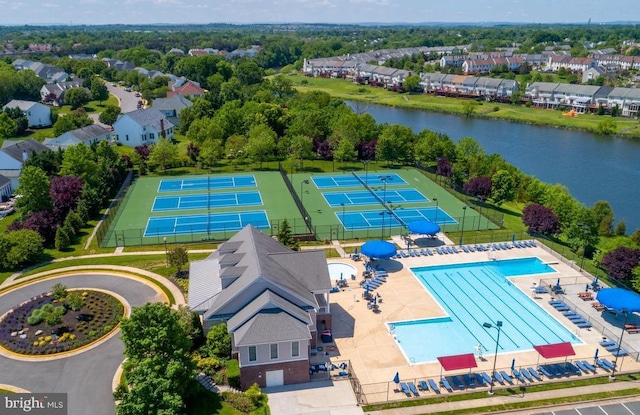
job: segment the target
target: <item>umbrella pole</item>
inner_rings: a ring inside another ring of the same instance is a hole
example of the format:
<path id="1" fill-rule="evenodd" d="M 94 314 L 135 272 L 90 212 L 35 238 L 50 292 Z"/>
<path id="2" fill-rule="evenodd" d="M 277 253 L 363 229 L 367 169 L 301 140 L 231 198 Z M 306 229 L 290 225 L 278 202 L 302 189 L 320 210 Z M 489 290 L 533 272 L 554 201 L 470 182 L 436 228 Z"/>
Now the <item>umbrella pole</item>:
<path id="1" fill-rule="evenodd" d="M 609 376 L 610 380 L 615 380 L 615 374 L 618 362 L 619 355 L 622 348 L 622 341 L 624 336 L 626 323 L 627 323 L 628 315 L 629 315 L 628 311 L 624 310 L 621 310 L 624 312 L 625 316 L 623 324 L 623 326 L 620 338 L 618 344 L 617 352 L 613 363 L 614 367 L 613 367 L 611 375 Z M 622 365 L 622 360 L 621 363 Z"/>

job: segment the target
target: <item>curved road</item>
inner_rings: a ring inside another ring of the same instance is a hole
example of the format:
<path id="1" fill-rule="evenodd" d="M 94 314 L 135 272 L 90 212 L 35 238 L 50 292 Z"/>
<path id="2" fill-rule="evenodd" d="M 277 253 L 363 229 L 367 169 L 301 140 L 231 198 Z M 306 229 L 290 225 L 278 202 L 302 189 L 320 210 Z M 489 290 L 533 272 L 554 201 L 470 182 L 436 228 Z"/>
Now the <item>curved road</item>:
<path id="1" fill-rule="evenodd" d="M 64 392 L 68 393 L 68 415 L 113 415 L 115 408 L 112 392 L 112 381 L 116 371 L 123 360 L 123 345 L 118 334 L 105 342 L 80 354 L 55 360 L 30 362 L 14 360 L 0 355 L 0 384 L 10 384 L 34 392 L 47 393 Z M 148 302 L 155 302 L 165 300 L 158 291 L 141 281 L 110 274 L 106 272 L 53 278 L 34 283 L 0 296 L 0 316 L 5 313 L 14 306 L 44 292 L 50 291 L 53 285 L 60 281 L 69 288 L 97 288 L 114 292 L 125 298 L 131 307 L 141 306 Z"/>
<path id="2" fill-rule="evenodd" d="M 129 92 L 125 91 L 123 87 L 119 86 L 114 87 L 112 83 L 106 82 L 108 92 L 114 95 L 119 99 L 122 114 L 137 110 L 137 103 L 141 98 L 136 97 L 134 92 Z"/>

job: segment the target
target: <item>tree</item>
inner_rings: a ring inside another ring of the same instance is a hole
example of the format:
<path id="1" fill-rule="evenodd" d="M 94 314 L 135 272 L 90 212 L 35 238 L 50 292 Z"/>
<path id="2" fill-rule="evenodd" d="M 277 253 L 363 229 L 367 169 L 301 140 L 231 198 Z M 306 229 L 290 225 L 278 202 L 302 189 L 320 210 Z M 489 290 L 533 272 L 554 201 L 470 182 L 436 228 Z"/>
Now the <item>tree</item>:
<path id="1" fill-rule="evenodd" d="M 0 234 L 0 267 L 6 270 L 15 270 L 22 266 L 34 263 L 43 253 L 43 239 L 37 232 L 24 229 Z"/>
<path id="2" fill-rule="evenodd" d="M 416 75 L 411 75 L 404 79 L 403 85 L 404 89 L 409 92 L 417 92 L 419 89 L 421 80 L 420 76 Z"/>
<path id="3" fill-rule="evenodd" d="M 0 112 L 0 139 L 4 139 L 8 138 L 13 137 L 17 134 L 17 125 L 15 121 L 10 118 L 6 112 Z"/>
<path id="4" fill-rule="evenodd" d="M 539 233 L 545 235 L 554 235 L 560 232 L 560 222 L 558 218 L 552 210 L 542 205 L 533 203 L 525 207 L 522 212 L 522 221 L 528 229 L 528 233 Z"/>
<path id="5" fill-rule="evenodd" d="M 462 102 L 462 109 L 463 115 L 464 113 L 466 117 L 469 117 L 474 114 L 477 109 L 478 105 L 477 101 L 471 100 L 465 100 L 463 101 Z"/>
<path id="6" fill-rule="evenodd" d="M 122 338 L 125 347 L 124 354 L 128 360 L 124 364 L 127 386 L 118 388 L 113 397 L 120 401 L 116 408 L 116 413 L 120 415 L 147 414 L 183 414 L 185 407 L 185 399 L 191 387 L 195 373 L 195 365 L 190 355 L 192 344 L 181 322 L 179 313 L 161 303 L 149 303 L 134 309 L 130 318 L 124 318 L 121 324 Z"/>
<path id="7" fill-rule="evenodd" d="M 65 217 L 71 210 L 75 209 L 82 192 L 83 184 L 81 178 L 74 176 L 53 176 L 50 181 L 50 194 L 54 210 L 57 216 L 61 218 Z"/>
<path id="8" fill-rule="evenodd" d="M 83 143 L 79 143 L 72 146 L 67 147 L 63 155 L 62 165 L 60 171 L 60 175 L 74 176 L 80 178 L 83 183 L 88 183 L 95 174 L 96 170 L 96 163 L 94 151 Z"/>
<path id="9" fill-rule="evenodd" d="M 208 140 L 201 145 L 199 154 L 198 161 L 208 168 L 211 168 L 215 166 L 218 160 L 222 159 L 224 155 L 224 146 L 222 140 Z"/>
<path id="10" fill-rule="evenodd" d="M 389 162 L 403 161 L 409 159 L 410 154 L 409 150 L 414 140 L 414 134 L 410 127 L 396 124 L 392 124 L 384 127 L 378 139 L 378 143 L 376 149 L 376 155 L 377 159 Z"/>
<path id="11" fill-rule="evenodd" d="M 117 120 L 121 112 L 119 106 L 107 105 L 105 109 L 100 113 L 99 117 L 99 121 L 104 124 L 113 125 Z"/>
<path id="12" fill-rule="evenodd" d="M 19 185 L 17 192 L 21 197 L 17 200 L 16 205 L 25 216 L 31 213 L 42 211 L 49 211 L 52 207 L 52 203 L 50 195 L 50 184 L 49 179 L 44 172 L 40 168 L 33 166 L 27 166 L 22 171 L 19 181 Z"/>
<path id="13" fill-rule="evenodd" d="M 88 116 L 84 109 L 78 109 L 80 110 L 72 111 L 64 116 L 60 116 L 54 124 L 54 134 L 57 136 L 64 134 L 66 132 L 76 129 L 91 125 L 93 124 L 93 120 Z"/>
<path id="14" fill-rule="evenodd" d="M 352 142 L 348 139 L 344 137 L 339 143 L 337 148 L 333 152 L 334 161 L 335 160 L 342 162 L 347 162 L 356 160 L 357 153 L 354 147 Z"/>
<path id="15" fill-rule="evenodd" d="M 603 135 L 614 135 L 617 131 L 617 125 L 616 121 L 612 118 L 607 117 L 601 120 L 596 127 L 596 133 Z M 612 116 L 613 118 L 613 113 Z"/>
<path id="16" fill-rule="evenodd" d="M 436 175 L 441 176 L 448 178 L 452 176 L 453 172 L 451 163 L 446 157 L 442 157 L 437 160 Z"/>
<path id="17" fill-rule="evenodd" d="M 13 108 L 5 108 L 4 111 L 16 124 L 16 135 L 22 135 L 28 128 L 28 118 L 18 106 Z"/>
<path id="18" fill-rule="evenodd" d="M 89 92 L 84 88 L 80 87 L 70 88 L 65 91 L 64 98 L 66 103 L 70 105 L 73 110 L 77 109 L 84 106 L 86 104 L 91 101 L 91 96 Z"/>
<path id="19" fill-rule="evenodd" d="M 168 254 L 168 262 L 170 266 L 176 267 L 178 276 L 179 276 L 183 267 L 189 262 L 188 253 L 187 249 L 181 246 L 178 246 L 173 249 L 168 251 L 167 256 Z"/>
<path id="20" fill-rule="evenodd" d="M 248 141 L 246 147 L 246 152 L 249 158 L 256 162 L 260 162 L 260 168 L 262 168 L 262 163 L 270 157 L 271 157 L 276 147 L 276 143 L 277 135 L 269 126 L 261 124 L 251 128 L 248 134 Z"/>
<path id="21" fill-rule="evenodd" d="M 52 290 L 53 297 L 57 300 L 62 300 L 66 298 L 68 292 L 67 291 L 67 287 L 61 283 L 57 283 L 53 285 Z"/>
<path id="22" fill-rule="evenodd" d="M 224 140 L 224 131 L 217 120 L 206 118 L 200 118 L 202 119 L 197 119 L 192 122 L 186 134 L 187 138 L 197 144 L 201 144 L 209 140 Z"/>
<path id="23" fill-rule="evenodd" d="M 69 248 L 71 244 L 71 237 L 69 234 L 67 229 L 63 227 L 59 227 L 56 231 L 55 237 L 55 241 L 54 246 L 59 251 L 63 251 Z"/>
<path id="24" fill-rule="evenodd" d="M 264 76 L 264 70 L 258 65 L 254 59 L 245 59 L 239 64 L 237 66 L 234 72 L 235 77 L 239 80 L 242 85 L 250 85 L 257 84 L 261 83 Z"/>
<path id="25" fill-rule="evenodd" d="M 488 198 L 491 193 L 492 189 L 492 181 L 490 177 L 475 177 L 466 182 L 463 189 L 469 194 L 477 197 L 484 201 Z"/>
<path id="26" fill-rule="evenodd" d="M 203 348 L 208 356 L 215 357 L 224 360 L 228 360 L 231 356 L 231 336 L 228 332 L 226 323 L 221 323 L 211 328 L 206 336 L 206 342 Z"/>
<path id="27" fill-rule="evenodd" d="M 594 220 L 598 225 L 598 231 L 601 236 L 613 236 L 613 231 L 614 217 L 613 210 L 608 202 L 604 201 L 597 201 L 591 209 L 594 216 Z"/>
<path id="28" fill-rule="evenodd" d="M 161 170 L 166 171 L 167 167 L 171 166 L 174 163 L 178 156 L 178 148 L 168 139 L 163 137 L 158 140 L 158 142 L 151 147 L 151 152 L 149 158 L 149 162 L 158 166 Z"/>
<path id="29" fill-rule="evenodd" d="M 77 311 L 78 311 L 83 308 L 84 302 L 84 301 L 81 293 L 77 291 L 72 291 L 72 292 L 68 294 L 66 298 L 66 302 L 72 310 Z"/>
<path id="30" fill-rule="evenodd" d="M 8 229 L 12 231 L 16 230 L 25 229 L 31 230 L 36 232 L 43 238 L 46 245 L 50 245 L 54 241 L 56 230 L 59 225 L 59 220 L 48 210 L 37 211 L 26 216 L 22 222 L 17 221 L 10 225 Z"/>
<path id="31" fill-rule="evenodd" d="M 109 97 L 109 93 L 107 87 L 101 79 L 97 77 L 94 77 L 91 82 L 91 89 L 90 87 L 91 95 L 92 100 L 101 102 L 107 100 Z"/>
<path id="32" fill-rule="evenodd" d="M 621 246 L 605 254 L 600 265 L 607 271 L 609 275 L 617 279 L 621 279 L 622 280 L 631 278 L 633 269 L 637 267 L 640 262 L 640 249 L 637 249 Z"/>
<path id="33" fill-rule="evenodd" d="M 295 251 L 299 251 L 299 243 L 292 235 L 291 228 L 287 220 L 288 219 L 283 219 L 279 225 L 277 236 L 278 241 L 282 244 L 286 246 Z"/>
<path id="34" fill-rule="evenodd" d="M 498 170 L 492 177 L 492 188 L 491 199 L 495 204 L 500 205 L 506 202 L 514 200 L 515 196 L 516 184 L 513 174 L 506 170 Z"/>

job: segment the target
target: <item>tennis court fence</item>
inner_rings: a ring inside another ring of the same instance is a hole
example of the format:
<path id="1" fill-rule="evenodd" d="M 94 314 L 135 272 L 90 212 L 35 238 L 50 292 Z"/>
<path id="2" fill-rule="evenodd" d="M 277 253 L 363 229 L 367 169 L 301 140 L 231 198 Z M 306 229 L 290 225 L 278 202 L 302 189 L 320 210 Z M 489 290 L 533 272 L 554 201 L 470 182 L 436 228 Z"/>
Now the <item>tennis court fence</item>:
<path id="1" fill-rule="evenodd" d="M 109 232 L 111 225 L 115 220 L 119 211 L 123 201 L 128 193 L 127 191 L 133 182 L 134 180 L 134 171 L 130 170 L 118 192 L 112 201 L 109 207 L 98 224 L 95 236 L 99 246 L 104 247 L 103 244 L 108 237 Z"/>

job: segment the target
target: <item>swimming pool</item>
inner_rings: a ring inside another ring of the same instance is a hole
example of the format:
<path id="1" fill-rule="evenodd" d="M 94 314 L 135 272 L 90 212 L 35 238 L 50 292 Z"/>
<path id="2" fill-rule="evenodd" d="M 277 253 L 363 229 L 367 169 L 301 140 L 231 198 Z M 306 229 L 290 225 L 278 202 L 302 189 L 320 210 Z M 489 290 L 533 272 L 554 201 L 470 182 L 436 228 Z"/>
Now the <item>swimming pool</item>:
<path id="1" fill-rule="evenodd" d="M 337 280 L 342 278 L 346 279 L 350 279 L 352 275 L 356 275 L 357 269 L 353 266 L 349 264 L 345 263 L 335 262 L 337 263 L 329 263 L 328 266 L 329 274 L 332 281 Z"/>
<path id="2" fill-rule="evenodd" d="M 435 361 L 437 357 L 474 352 L 479 344 L 484 355 L 492 354 L 495 349 L 497 330 L 483 328 L 482 323 L 487 322 L 494 324 L 497 320 L 503 322 L 498 353 L 532 350 L 534 345 L 550 344 L 567 341 L 576 344 L 582 341 L 550 315 L 525 293 L 513 285 L 506 277 L 555 273 L 554 269 L 536 257 L 503 260 L 428 267 L 410 268 L 414 275 L 447 313 L 447 317 L 389 323 L 389 327 L 409 363 L 421 363 Z"/>

